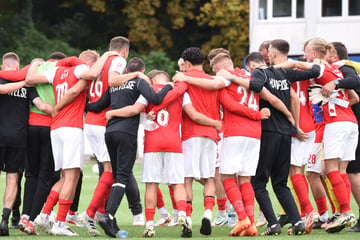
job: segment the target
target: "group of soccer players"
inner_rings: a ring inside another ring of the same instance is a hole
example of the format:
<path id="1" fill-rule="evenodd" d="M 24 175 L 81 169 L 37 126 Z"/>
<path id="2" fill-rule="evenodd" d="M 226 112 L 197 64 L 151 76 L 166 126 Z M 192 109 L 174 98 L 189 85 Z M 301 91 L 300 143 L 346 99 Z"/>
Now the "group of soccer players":
<path id="1" fill-rule="evenodd" d="M 172 79 L 175 83 L 170 83 L 170 76 L 162 70 L 152 70 L 145 76 L 145 61 L 136 57 L 127 61 L 130 43 L 127 38 L 120 36 L 111 39 L 108 51 L 101 56 L 93 50 L 83 51 L 79 56 L 66 58 L 62 53 L 54 53 L 48 61 L 34 59 L 31 64 L 19 70 L 19 57 L 14 53 L 5 53 L 0 74 L 0 167 L 6 174 L 6 186 L 0 231 L 1 236 L 9 236 L 8 224 L 10 213 L 16 198 L 19 172 L 25 171 L 24 205 L 19 225 L 20 230 L 30 235 L 38 235 L 39 230 L 51 235 L 78 236 L 66 223 L 70 208 L 73 204 L 84 156 L 84 132 L 91 145 L 96 157 L 102 165 L 103 171 L 88 207 L 79 217 L 92 236 L 101 235 L 96 226 L 100 225 L 108 237 L 116 237 L 120 230 L 115 215 L 124 195 L 135 205 L 140 202 L 140 194 L 132 171 L 136 157 L 138 128 L 141 121 L 145 128 L 142 182 L 146 184 L 145 201 L 146 225 L 142 237 L 155 237 L 155 227 L 168 223 L 181 226 L 181 237 L 192 237 L 192 221 L 193 179 L 203 184 L 204 211 L 200 229 L 201 235 L 211 235 L 213 225 L 222 225 L 227 222 L 226 203 L 237 213 L 237 221 L 233 224 L 230 236 L 258 236 L 258 227 L 269 223 L 262 235 L 279 235 L 284 224 L 291 223 L 287 232 L 291 235 L 309 234 L 313 228 L 323 228 L 330 233 L 338 232 L 345 228 L 359 233 L 360 226 L 350 208 L 351 190 L 356 201 L 360 207 L 360 156 L 357 147 L 359 137 L 358 122 L 360 115 L 360 79 L 348 58 L 345 46 L 339 42 L 329 43 L 318 37 L 305 42 L 304 61 L 288 61 L 289 43 L 280 39 L 264 42 L 258 52 L 251 53 L 244 59 L 245 69 L 234 67 L 229 51 L 222 48 L 213 49 L 208 56 L 214 76 L 205 73 L 202 66 L 206 58 L 198 47 L 192 47 L 185 49 L 179 62 L 180 71 Z M 164 207 L 159 183 L 168 183 L 174 210 L 173 219 Z M 266 188 L 269 179 L 284 213 L 277 219 Z M 255 199 L 265 220 L 254 222 Z M 216 196 L 219 209 L 216 221 L 212 224 Z M 133 210 L 134 217 L 142 218 L 141 205 Z M 328 217 L 327 195 L 332 206 L 333 218 Z M 155 207 L 160 209 L 160 221 L 154 223 Z M 317 207 L 313 207 L 309 198 L 309 184 Z M 52 215 L 52 209 L 59 203 L 55 220 Z M 287 187 L 289 177 L 293 192 Z M 83 117 L 86 108 L 85 125 Z"/>

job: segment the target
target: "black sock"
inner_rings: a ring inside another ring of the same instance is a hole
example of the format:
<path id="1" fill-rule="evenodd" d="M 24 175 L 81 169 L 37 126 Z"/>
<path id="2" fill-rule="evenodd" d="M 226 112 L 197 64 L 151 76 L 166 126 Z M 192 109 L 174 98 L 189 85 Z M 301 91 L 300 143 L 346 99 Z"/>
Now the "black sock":
<path id="1" fill-rule="evenodd" d="M 6 221 L 4 222 L 8 223 L 9 218 L 11 210 L 12 209 L 7 208 L 3 208 L 2 219 L 2 221 Z"/>

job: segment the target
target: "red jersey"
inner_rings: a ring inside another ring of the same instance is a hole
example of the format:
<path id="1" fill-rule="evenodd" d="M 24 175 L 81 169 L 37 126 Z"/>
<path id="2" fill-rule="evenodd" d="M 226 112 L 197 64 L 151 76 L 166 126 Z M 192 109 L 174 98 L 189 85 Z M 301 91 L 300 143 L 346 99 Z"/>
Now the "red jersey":
<path id="1" fill-rule="evenodd" d="M 89 95 L 89 103 L 95 102 L 99 100 L 101 97 L 107 90 L 109 86 L 108 83 L 108 79 L 109 69 L 112 62 L 112 60 L 117 56 L 109 56 L 104 65 L 102 73 L 96 80 L 90 81 L 88 86 L 89 92 L 88 97 Z M 88 111 L 86 115 L 85 122 L 87 124 L 105 126 L 106 126 L 107 122 L 105 115 L 108 110 L 110 110 L 110 106 L 97 113 Z"/>
<path id="2" fill-rule="evenodd" d="M 86 90 L 84 90 L 70 103 L 61 109 L 54 119 L 52 124 L 51 129 L 52 130 L 62 127 L 70 127 L 83 128 L 83 117 L 86 99 Z M 53 84 L 54 91 L 55 95 L 55 100 L 57 104 L 69 89 L 77 83 L 80 78 L 81 72 L 88 70 L 88 67 L 85 65 L 80 65 L 75 67 L 70 68 L 64 67 L 60 67 L 56 69 L 55 75 L 52 76 L 48 75 L 49 82 Z"/>
<path id="3" fill-rule="evenodd" d="M 302 132 L 308 133 L 315 130 L 315 128 L 312 109 L 311 104 L 311 102 L 309 101 L 307 89 L 309 88 L 310 83 L 309 79 L 304 81 L 300 81 L 294 82 L 290 85 L 295 91 L 296 92 L 300 102 L 300 110 L 299 123 L 299 127 L 304 131 Z"/>
<path id="4" fill-rule="evenodd" d="M 170 104 L 166 107 L 158 112 L 155 121 L 160 127 L 153 131 L 145 131 L 144 148 L 144 153 L 155 152 L 165 152 L 182 153 L 182 149 L 180 133 L 180 126 L 182 118 L 182 96 L 175 101 Z M 155 92 L 159 92 L 165 85 L 154 85 L 153 88 Z M 146 110 L 148 112 L 155 106 L 150 102 Z"/>
<path id="5" fill-rule="evenodd" d="M 357 120 L 351 108 L 350 104 L 346 107 L 341 106 L 335 103 L 330 103 L 331 101 L 327 103 L 323 106 L 324 117 L 323 115 L 323 120 L 325 124 L 334 122 L 345 121 L 349 121 L 353 122 L 357 124 Z M 324 69 L 320 69 L 322 70 L 319 77 L 314 79 L 317 83 L 323 86 L 328 83 L 337 79 L 344 79 L 343 75 L 340 70 L 328 64 L 326 64 Z M 348 91 L 344 89 L 340 89 L 338 92 L 338 95 L 335 100 L 337 100 L 349 102 Z"/>
<path id="6" fill-rule="evenodd" d="M 232 83 L 226 88 L 222 89 L 220 93 L 220 102 L 223 106 L 224 120 L 224 137 L 237 136 L 251 137 L 252 138 L 260 139 L 261 135 L 261 114 L 259 111 L 259 94 L 236 84 Z M 240 105 L 244 107 L 243 109 L 244 113 L 240 114 L 235 112 L 231 110 L 232 106 L 230 105 Z M 237 71 L 232 73 L 239 77 L 243 77 L 250 78 L 248 74 Z"/>

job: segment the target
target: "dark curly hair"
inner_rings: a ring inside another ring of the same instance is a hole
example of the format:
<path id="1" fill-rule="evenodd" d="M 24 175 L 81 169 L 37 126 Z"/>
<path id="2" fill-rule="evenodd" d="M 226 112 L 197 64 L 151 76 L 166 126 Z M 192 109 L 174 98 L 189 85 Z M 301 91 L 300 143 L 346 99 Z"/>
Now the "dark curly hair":
<path id="1" fill-rule="evenodd" d="M 185 60 L 183 61 L 188 61 L 193 65 L 198 65 L 203 64 L 205 58 L 203 54 L 200 49 L 201 48 L 195 47 L 190 47 L 183 51 L 181 58 L 182 57 Z"/>

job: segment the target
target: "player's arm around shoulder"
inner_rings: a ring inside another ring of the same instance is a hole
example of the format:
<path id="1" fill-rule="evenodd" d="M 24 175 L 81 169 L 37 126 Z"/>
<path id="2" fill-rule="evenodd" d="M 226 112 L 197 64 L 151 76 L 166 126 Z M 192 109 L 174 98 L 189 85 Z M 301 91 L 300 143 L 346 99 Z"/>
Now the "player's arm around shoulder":
<path id="1" fill-rule="evenodd" d="M 17 82 L 9 83 L 0 84 L 0 94 L 7 94 L 15 91 L 25 86 L 25 81 L 21 81 Z"/>
<path id="2" fill-rule="evenodd" d="M 49 80 L 47 74 L 46 76 L 46 72 L 38 73 L 37 74 L 37 69 L 43 62 L 43 61 L 36 59 L 37 60 L 33 60 L 30 66 L 27 74 L 25 80 L 26 85 L 30 86 L 38 83 L 49 83 Z M 50 69 L 49 71 L 51 71 Z"/>

